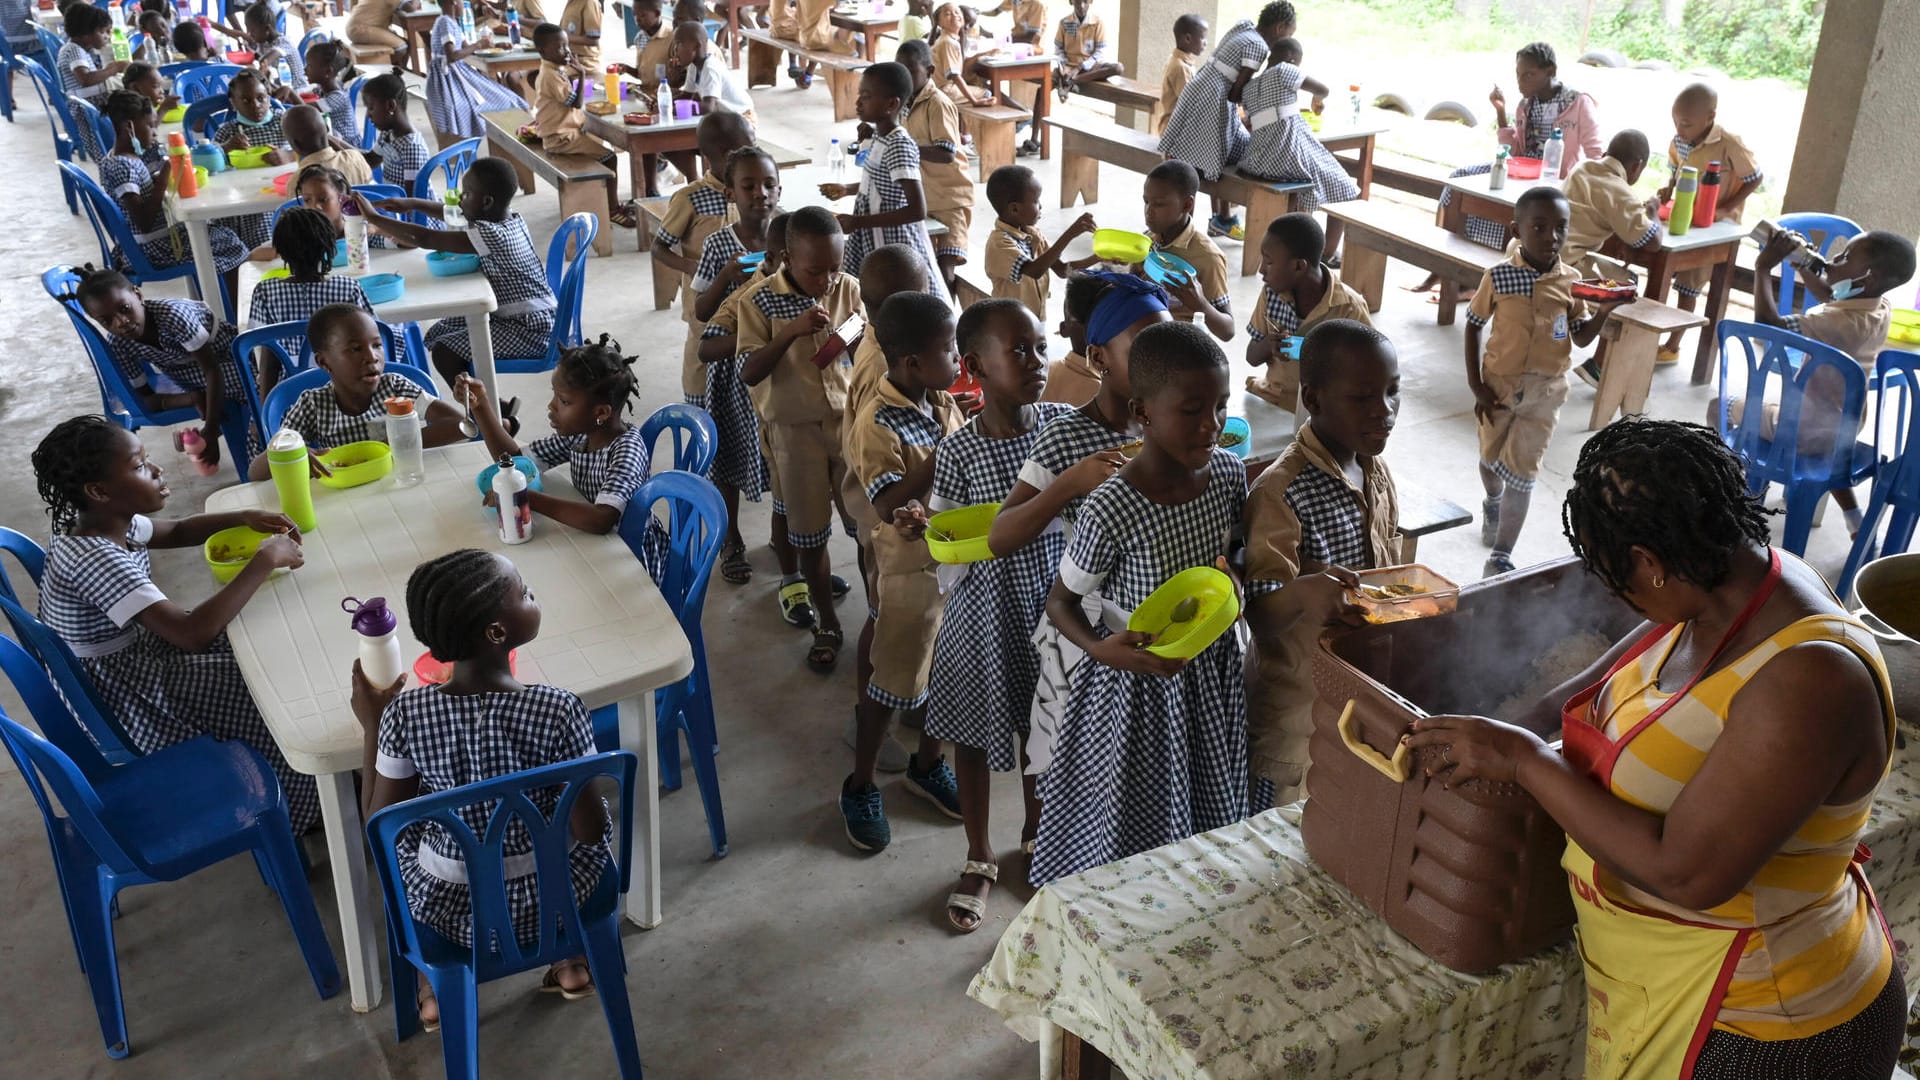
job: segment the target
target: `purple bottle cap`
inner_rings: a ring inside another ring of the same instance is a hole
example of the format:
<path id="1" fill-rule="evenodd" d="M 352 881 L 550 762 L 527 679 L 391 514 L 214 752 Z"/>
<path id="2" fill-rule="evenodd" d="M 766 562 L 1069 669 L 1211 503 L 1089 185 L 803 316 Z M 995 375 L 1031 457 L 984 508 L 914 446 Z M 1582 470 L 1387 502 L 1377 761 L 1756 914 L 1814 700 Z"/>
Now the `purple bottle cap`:
<path id="1" fill-rule="evenodd" d="M 364 601 L 349 597 L 342 601 L 341 608 L 353 614 L 351 622 L 352 629 L 365 636 L 380 636 L 397 630 L 397 618 L 388 606 L 384 597 L 374 597 Z M 350 603 L 356 606 L 349 607 Z"/>

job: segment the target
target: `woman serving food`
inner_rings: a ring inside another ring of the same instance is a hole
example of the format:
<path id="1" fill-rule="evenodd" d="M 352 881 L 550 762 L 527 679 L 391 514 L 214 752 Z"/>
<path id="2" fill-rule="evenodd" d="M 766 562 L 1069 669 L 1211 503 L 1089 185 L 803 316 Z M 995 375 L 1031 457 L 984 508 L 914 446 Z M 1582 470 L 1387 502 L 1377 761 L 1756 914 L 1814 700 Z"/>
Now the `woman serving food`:
<path id="1" fill-rule="evenodd" d="M 1477 779 L 1523 785 L 1569 835 L 1565 855 L 1588 990 L 1587 1078 L 1887 1077 L 1904 1031 L 1905 993 L 1888 935 L 1856 853 L 1875 793 L 1890 767 L 1894 711 L 1881 656 L 1865 628 L 1849 617 L 1813 568 L 1768 546 L 1767 514 L 1748 490 L 1742 464 L 1707 427 L 1629 419 L 1602 429 L 1583 447 L 1564 511 L 1565 533 L 1588 569 L 1649 621 L 1538 707 L 1560 712 L 1564 748 L 1557 753 L 1526 729 L 1472 716 L 1417 719 L 1409 741 L 1445 785 Z"/>

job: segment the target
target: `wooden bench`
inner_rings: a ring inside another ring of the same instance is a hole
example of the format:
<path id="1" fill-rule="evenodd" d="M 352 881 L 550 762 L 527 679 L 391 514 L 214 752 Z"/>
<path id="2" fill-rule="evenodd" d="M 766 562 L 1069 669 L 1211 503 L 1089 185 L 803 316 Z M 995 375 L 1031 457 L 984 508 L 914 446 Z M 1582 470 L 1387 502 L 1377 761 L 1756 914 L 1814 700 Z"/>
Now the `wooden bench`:
<path id="1" fill-rule="evenodd" d="M 1452 325 L 1461 295 L 1476 288 L 1485 271 L 1505 258 L 1502 252 L 1481 246 L 1446 230 L 1417 210 L 1374 201 L 1359 200 L 1328 204 L 1322 208 L 1330 218 L 1346 223 L 1342 280 L 1362 294 L 1370 311 L 1377 312 L 1381 304 L 1387 258 L 1396 258 L 1439 276 L 1438 324 Z"/>
<path id="2" fill-rule="evenodd" d="M 534 179 L 537 175 L 557 188 L 562 216 L 584 211 L 596 217 L 598 229 L 592 246 L 595 254 L 611 256 L 613 235 L 607 215 L 610 193 L 616 190 L 617 174 L 593 158 L 582 155 L 552 156 L 539 147 L 525 144 L 516 133 L 531 120 L 526 110 L 506 110 L 481 114 L 487 128 L 488 156 L 510 160 L 518 176 L 522 195 L 534 192 Z"/>
<path id="3" fill-rule="evenodd" d="M 1075 92 L 1090 98 L 1107 102 L 1120 107 L 1136 109 L 1149 114 L 1157 107 L 1160 99 L 1158 88 L 1124 76 L 1114 76 L 1110 79 L 1081 84 L 1076 87 Z"/>
<path id="4" fill-rule="evenodd" d="M 1421 197 L 1438 200 L 1445 187 L 1446 178 L 1453 171 L 1450 167 L 1386 151 L 1377 151 L 1372 166 L 1373 183 Z M 1358 176 L 1359 164 L 1355 161 L 1335 155 L 1350 175 Z"/>
<path id="5" fill-rule="evenodd" d="M 980 301 L 991 297 L 991 291 L 966 276 L 964 272 L 956 271 L 954 281 L 954 299 L 962 310 Z"/>
<path id="6" fill-rule="evenodd" d="M 979 174 L 983 182 L 997 168 L 1015 163 L 1015 127 L 1031 118 L 1028 110 L 1017 106 L 996 103 L 991 105 L 962 105 L 958 110 L 967 130 L 971 134 L 974 154 L 979 163 Z"/>
<path id="7" fill-rule="evenodd" d="M 798 55 L 824 69 L 834 111 L 833 117 L 836 122 L 857 119 L 856 103 L 860 73 L 872 64 L 861 57 L 804 48 L 798 41 L 775 37 L 770 30 L 754 27 L 741 26 L 739 33 L 742 38 Z"/>
<path id="8" fill-rule="evenodd" d="M 1062 134 L 1060 207 L 1067 210 L 1080 198 L 1090 205 L 1097 202 L 1099 166 L 1102 162 L 1145 175 L 1165 160 L 1159 150 L 1159 137 L 1129 129 L 1109 121 L 1056 115 L 1047 117 L 1046 122 Z M 1248 208 L 1249 222 L 1264 223 L 1293 210 L 1294 193 L 1312 188 L 1310 183 L 1262 180 L 1229 169 L 1216 180 L 1201 179 L 1199 191 Z M 1258 241 L 1243 244 L 1242 275 L 1257 274 L 1261 260 Z"/>
<path id="9" fill-rule="evenodd" d="M 1659 345 L 1667 334 L 1708 324 L 1705 316 L 1642 297 L 1613 310 L 1600 331 L 1602 343 L 1594 358 L 1601 364 L 1601 376 L 1590 415 L 1589 430 L 1596 430 L 1610 422 L 1618 411 L 1630 416 L 1644 414 Z"/>

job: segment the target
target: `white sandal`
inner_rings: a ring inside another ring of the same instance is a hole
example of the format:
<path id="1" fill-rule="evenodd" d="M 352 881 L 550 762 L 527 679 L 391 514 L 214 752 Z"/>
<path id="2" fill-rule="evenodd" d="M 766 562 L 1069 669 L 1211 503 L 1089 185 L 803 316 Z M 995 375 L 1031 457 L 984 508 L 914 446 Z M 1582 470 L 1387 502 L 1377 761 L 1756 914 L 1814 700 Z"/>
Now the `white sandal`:
<path id="1" fill-rule="evenodd" d="M 975 896 L 956 891 L 949 894 L 946 901 L 947 918 L 954 930 L 962 934 L 969 934 L 977 930 L 984 920 L 986 902 L 984 896 Z M 962 877 L 970 875 L 980 876 L 992 883 L 997 881 L 999 869 L 996 864 L 969 860 L 963 866 Z M 954 916 L 956 910 L 971 913 L 975 920 L 967 925 Z"/>

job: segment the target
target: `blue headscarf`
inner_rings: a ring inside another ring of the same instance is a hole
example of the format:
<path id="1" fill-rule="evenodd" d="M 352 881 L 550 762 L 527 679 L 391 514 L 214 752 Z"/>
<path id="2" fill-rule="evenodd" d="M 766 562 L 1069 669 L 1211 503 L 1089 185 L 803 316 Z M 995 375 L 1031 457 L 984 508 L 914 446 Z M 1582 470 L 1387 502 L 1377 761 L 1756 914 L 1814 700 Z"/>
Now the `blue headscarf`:
<path id="1" fill-rule="evenodd" d="M 1143 278 L 1131 274 L 1097 271 L 1090 275 L 1111 284 L 1103 293 L 1087 319 L 1087 341 L 1089 345 L 1104 345 L 1146 315 L 1169 310 L 1168 297 L 1161 287 Z"/>

